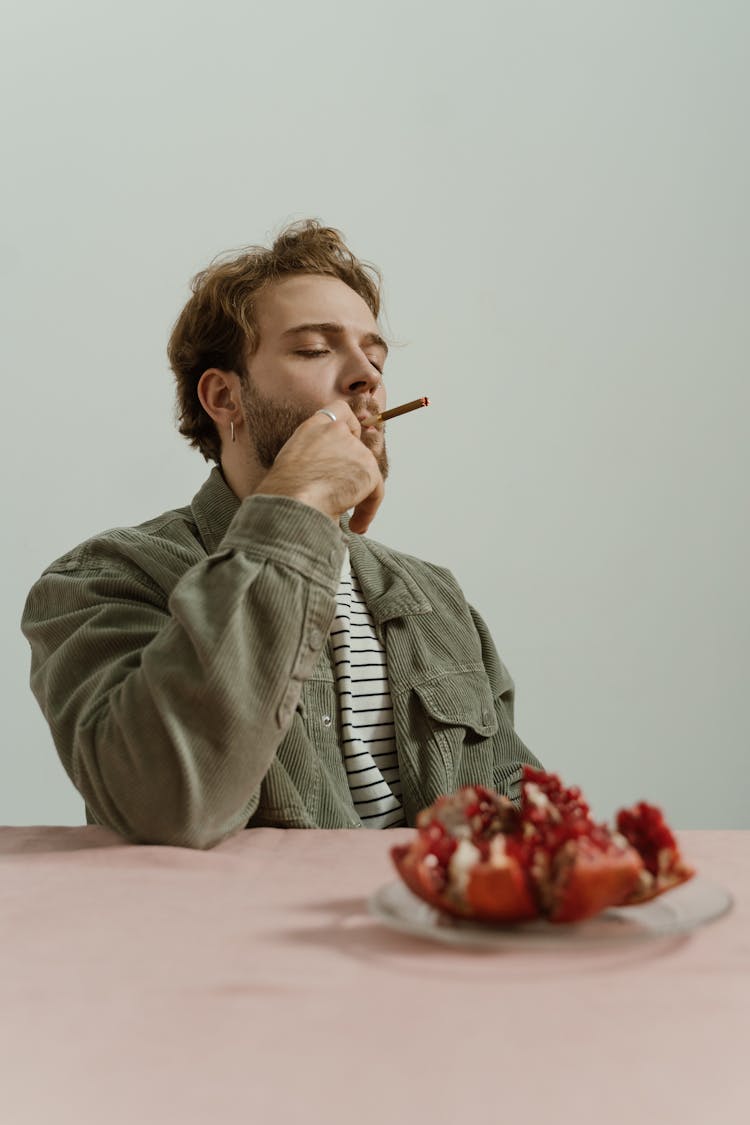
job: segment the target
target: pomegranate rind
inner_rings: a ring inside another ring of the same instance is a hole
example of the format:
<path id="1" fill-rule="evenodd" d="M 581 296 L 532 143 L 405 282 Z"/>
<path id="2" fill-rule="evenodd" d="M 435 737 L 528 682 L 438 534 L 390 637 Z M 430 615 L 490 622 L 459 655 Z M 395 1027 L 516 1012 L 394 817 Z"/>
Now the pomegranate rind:
<path id="1" fill-rule="evenodd" d="M 514 923 L 533 919 L 540 915 L 529 889 L 523 870 L 517 861 L 508 858 L 505 866 L 499 867 L 489 862 L 479 863 L 470 871 L 466 894 L 466 899 L 473 917 L 483 921 L 499 923 Z"/>
<path id="2" fill-rule="evenodd" d="M 455 917 L 466 918 L 472 916 L 470 907 L 453 900 L 437 889 L 433 868 L 425 862 L 426 856 L 418 857 L 417 849 L 412 845 L 400 845 L 392 847 L 390 854 L 398 873 L 411 892 L 431 906 Z"/>
<path id="3" fill-rule="evenodd" d="M 692 878 L 695 874 L 695 870 L 682 865 L 679 872 L 675 871 L 668 876 L 664 876 L 654 879 L 644 868 L 641 875 L 641 879 L 629 897 L 620 905 L 639 905 L 649 901 L 673 889 Z"/>
<path id="4" fill-rule="evenodd" d="M 427 856 L 418 857 L 419 849 L 410 844 L 392 847 L 390 854 L 399 874 L 411 892 L 430 905 L 455 917 L 498 923 L 512 923 L 529 920 L 539 916 L 534 901 L 528 889 L 522 868 L 515 860 L 509 860 L 506 866 L 499 868 L 488 862 L 478 863 L 470 872 L 464 897 L 436 889 L 434 868 L 427 863 Z"/>
<path id="5" fill-rule="evenodd" d="M 578 922 L 594 916 L 606 909 L 623 904 L 638 885 L 643 866 L 641 858 L 633 848 L 613 845 L 605 851 L 583 836 L 564 845 L 554 862 L 555 875 L 550 890 L 551 903 L 548 915 L 550 921 L 556 923 Z"/>

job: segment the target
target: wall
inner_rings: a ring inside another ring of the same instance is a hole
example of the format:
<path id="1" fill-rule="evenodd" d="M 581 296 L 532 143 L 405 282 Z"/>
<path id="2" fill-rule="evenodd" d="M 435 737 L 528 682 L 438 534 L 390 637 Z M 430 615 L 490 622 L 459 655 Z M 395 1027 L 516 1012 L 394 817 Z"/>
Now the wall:
<path id="1" fill-rule="evenodd" d="M 386 369 L 391 404 L 429 393 L 434 405 L 391 428 L 388 496 L 370 535 L 451 568 L 487 620 L 517 684 L 518 731 L 549 768 L 582 785 L 600 816 L 640 796 L 659 802 L 680 827 L 748 827 L 748 390 L 749 6 L 738 2 L 468 2 L 445 8 L 425 3 L 196 3 L 58 3 L 6 2 L 0 76 L 4 120 L 1 253 L 5 468 L 4 573 L 1 601 L 4 737 L 0 759 L 0 822 L 81 824 L 82 803 L 64 774 L 28 685 L 29 653 L 17 625 L 27 589 L 48 562 L 95 530 L 139 521 L 190 500 L 209 470 L 176 433 L 165 343 L 194 273 L 223 250 L 269 240 L 289 220 L 313 215 L 343 231 L 354 251 L 385 273 L 386 328 L 399 342 Z"/>

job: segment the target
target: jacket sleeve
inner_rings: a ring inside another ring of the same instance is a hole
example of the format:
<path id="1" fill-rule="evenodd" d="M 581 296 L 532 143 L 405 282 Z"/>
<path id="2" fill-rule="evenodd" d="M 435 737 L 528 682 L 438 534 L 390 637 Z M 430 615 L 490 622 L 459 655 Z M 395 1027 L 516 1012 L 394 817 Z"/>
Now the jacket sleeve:
<path id="1" fill-rule="evenodd" d="M 483 662 L 491 685 L 498 725 L 498 730 L 492 737 L 494 785 L 498 792 L 503 793 L 516 803 L 520 802 L 522 767 L 525 763 L 542 770 L 542 764 L 527 748 L 514 729 L 515 686 L 508 670 L 500 658 L 486 623 L 473 606 L 468 606 L 481 641 Z"/>
<path id="2" fill-rule="evenodd" d="M 243 501 L 216 551 L 188 568 L 178 579 L 165 605 L 165 593 L 134 560 L 138 552 L 118 547 L 111 536 L 99 539 L 97 549 L 80 549 L 48 569 L 29 592 L 21 625 L 32 649 L 31 687 L 49 724 L 63 766 L 98 821 L 133 842 L 209 848 L 243 827 L 259 805 L 261 783 L 294 714 L 304 681 L 309 677 L 324 645 L 335 611 L 335 597 L 346 541 L 338 525 L 314 508 L 286 497 L 256 496 Z"/>

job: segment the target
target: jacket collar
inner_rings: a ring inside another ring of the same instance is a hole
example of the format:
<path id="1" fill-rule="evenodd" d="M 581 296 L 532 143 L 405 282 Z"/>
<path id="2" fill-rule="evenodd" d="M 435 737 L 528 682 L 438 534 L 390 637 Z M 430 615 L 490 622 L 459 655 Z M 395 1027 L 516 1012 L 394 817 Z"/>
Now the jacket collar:
<path id="1" fill-rule="evenodd" d="M 349 514 L 341 518 L 340 527 L 346 537 L 352 568 L 358 579 L 366 601 L 376 623 L 380 624 L 394 618 L 429 613 L 432 609 L 429 599 L 405 563 L 405 557 L 379 543 L 349 530 Z M 206 481 L 191 502 L 192 513 L 202 541 L 209 555 L 216 551 L 240 505 L 240 501 L 227 484 L 219 467 L 215 465 Z"/>
<path id="2" fill-rule="evenodd" d="M 344 515 L 339 523 L 346 536 L 352 568 L 358 579 L 366 602 L 376 623 L 380 624 L 394 618 L 430 613 L 432 609 L 429 599 L 411 571 L 406 566 L 404 557 L 382 544 L 349 530 L 349 515 Z"/>
<path id="3" fill-rule="evenodd" d="M 209 476 L 191 502 L 192 513 L 202 541 L 208 554 L 213 554 L 217 549 L 240 505 L 240 501 L 227 484 L 219 467 L 215 465 Z"/>

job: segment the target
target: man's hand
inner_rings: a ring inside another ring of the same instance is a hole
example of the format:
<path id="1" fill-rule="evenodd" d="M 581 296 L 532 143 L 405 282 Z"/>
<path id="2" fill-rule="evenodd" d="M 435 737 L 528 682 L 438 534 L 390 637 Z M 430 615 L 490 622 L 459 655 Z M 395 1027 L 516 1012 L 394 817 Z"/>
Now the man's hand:
<path id="1" fill-rule="evenodd" d="M 325 405 L 337 417 L 335 423 L 325 414 L 315 413 L 298 427 L 279 452 L 271 469 L 255 490 L 255 494 L 285 495 L 311 505 L 338 522 L 342 514 L 353 507 L 350 530 L 363 534 L 370 525 L 384 496 L 384 482 L 374 454 L 360 441 L 361 425 L 345 400 L 337 399 Z"/>

